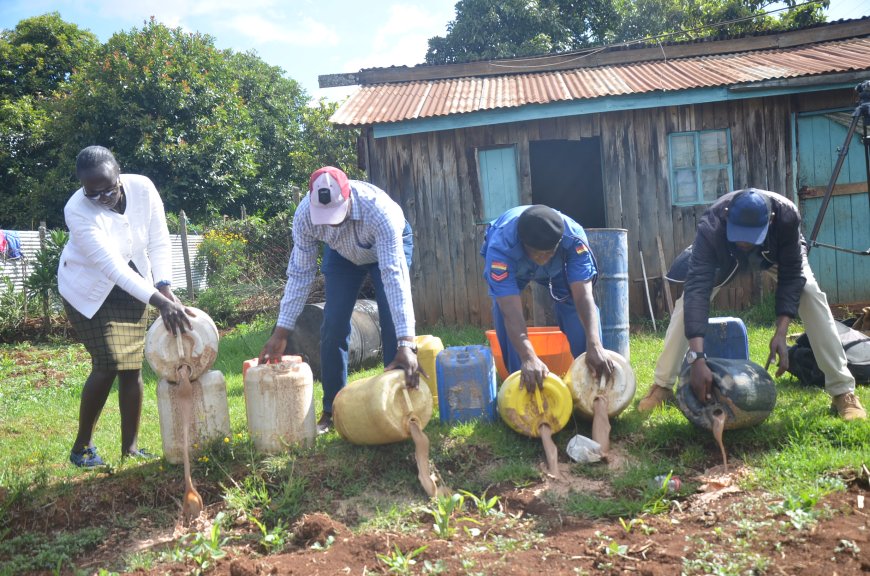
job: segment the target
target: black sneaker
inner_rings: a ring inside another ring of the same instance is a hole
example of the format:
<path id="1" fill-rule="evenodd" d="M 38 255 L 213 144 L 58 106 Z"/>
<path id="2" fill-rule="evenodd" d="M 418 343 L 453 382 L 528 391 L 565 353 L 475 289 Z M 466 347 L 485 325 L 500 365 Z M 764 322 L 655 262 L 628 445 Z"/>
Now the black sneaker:
<path id="1" fill-rule="evenodd" d="M 319 435 L 327 433 L 331 430 L 333 424 L 332 420 L 332 416 L 331 412 L 323 412 L 322 416 L 317 423 L 317 434 Z"/>
<path id="2" fill-rule="evenodd" d="M 104 466 L 105 464 L 101 457 L 97 453 L 97 447 L 87 447 L 80 451 L 70 451 L 69 461 L 76 466 L 82 468 L 92 468 Z"/>

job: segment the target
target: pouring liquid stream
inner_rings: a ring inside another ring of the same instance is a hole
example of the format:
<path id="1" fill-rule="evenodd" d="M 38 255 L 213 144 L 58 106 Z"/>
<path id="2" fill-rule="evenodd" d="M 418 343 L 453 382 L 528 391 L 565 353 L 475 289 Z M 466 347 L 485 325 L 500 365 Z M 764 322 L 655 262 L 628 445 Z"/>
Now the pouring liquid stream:
<path id="1" fill-rule="evenodd" d="M 183 458 L 185 491 L 182 503 L 182 514 L 185 525 L 198 517 L 204 508 L 203 499 L 196 489 L 192 480 L 189 453 L 189 430 L 192 418 L 192 385 L 190 379 L 191 369 L 188 364 L 180 363 L 177 369 L 178 383 L 178 397 L 181 407 L 182 416 Z M 177 333 L 176 338 L 180 362 L 186 358 L 181 333 Z"/>
<path id="2" fill-rule="evenodd" d="M 415 445 L 415 458 L 418 470 L 418 478 L 422 487 L 429 497 L 433 497 L 437 495 L 450 495 L 450 490 L 444 486 L 438 486 L 435 480 L 435 475 L 431 473 L 429 462 L 429 455 L 430 441 L 420 426 L 420 422 L 413 412 L 413 406 L 406 387 L 402 387 L 403 396 L 409 412 L 409 421 L 408 423 L 412 439 Z"/>
<path id="3" fill-rule="evenodd" d="M 723 441 L 723 434 L 726 418 L 725 411 L 720 407 L 711 409 L 712 433 L 720 449 L 722 455 L 724 471 L 727 473 L 727 455 Z"/>

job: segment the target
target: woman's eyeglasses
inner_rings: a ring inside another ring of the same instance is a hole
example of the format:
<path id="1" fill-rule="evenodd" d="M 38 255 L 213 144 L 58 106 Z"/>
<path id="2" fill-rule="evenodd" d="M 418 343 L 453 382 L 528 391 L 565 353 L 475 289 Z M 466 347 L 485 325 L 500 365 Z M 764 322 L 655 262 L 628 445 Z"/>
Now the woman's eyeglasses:
<path id="1" fill-rule="evenodd" d="M 122 185 L 121 181 L 119 179 L 115 185 L 110 188 L 100 191 L 88 191 L 86 188 L 84 191 L 84 196 L 92 200 L 99 200 L 111 198 L 113 196 L 119 191 Z"/>

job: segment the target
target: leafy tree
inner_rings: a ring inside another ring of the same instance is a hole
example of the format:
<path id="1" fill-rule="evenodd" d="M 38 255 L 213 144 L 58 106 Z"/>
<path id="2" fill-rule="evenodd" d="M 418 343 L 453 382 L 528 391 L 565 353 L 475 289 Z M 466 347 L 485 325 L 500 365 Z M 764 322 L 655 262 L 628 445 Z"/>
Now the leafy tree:
<path id="1" fill-rule="evenodd" d="M 46 200 L 43 181 L 46 171 L 57 163 L 58 136 L 50 127 L 55 101 L 60 98 L 80 65 L 87 62 L 99 47 L 99 42 L 93 34 L 63 21 L 57 12 L 20 21 L 14 29 L 0 31 L 0 59 L 4 64 L 0 69 L 0 189 L 4 194 L 4 202 L 0 204 L 0 222 L 4 227 L 31 229 L 41 219 L 45 218 L 46 210 L 55 211 L 59 208 Z"/>
<path id="2" fill-rule="evenodd" d="M 99 46 L 99 42 L 93 33 L 79 28 L 74 24 L 64 22 L 56 11 L 45 15 L 23 20 L 13 29 L 0 32 L 0 59 L 4 64 L 0 69 L 0 97 L 11 99 L 28 95 L 37 96 L 47 96 L 66 83 L 78 65 L 87 61 Z"/>
<path id="3" fill-rule="evenodd" d="M 245 193 L 234 201 L 236 205 L 244 204 L 250 214 L 257 213 L 263 216 L 270 216 L 285 209 L 293 202 L 294 190 L 300 183 L 307 182 L 308 174 L 293 161 L 293 151 L 299 144 L 303 134 L 306 110 L 309 98 L 297 81 L 283 77 L 283 70 L 267 64 L 253 53 L 239 53 L 228 56 L 229 64 L 238 74 L 238 93 L 245 105 L 250 118 L 250 135 L 258 144 L 253 154 L 257 172 L 244 181 Z"/>
<path id="4" fill-rule="evenodd" d="M 583 47 L 600 40 L 616 16 L 609 0 L 460 0 L 456 5 L 456 18 L 448 24 L 446 37 L 435 37 L 429 40 L 429 49 L 426 56 L 427 63 L 434 64 L 515 57 L 566 51 Z"/>
<path id="5" fill-rule="evenodd" d="M 244 182 L 256 173 L 255 142 L 252 134 L 249 114 L 237 89 L 237 79 L 230 65 L 227 53 L 214 48 L 212 37 L 169 28 L 152 20 L 140 30 L 116 33 L 100 51 L 99 55 L 72 83 L 70 95 L 59 106 L 58 131 L 65 135 L 62 161 L 51 176 L 61 194 L 67 196 L 77 183 L 70 181 L 75 154 L 86 145 L 101 144 L 113 150 L 125 171 L 145 174 L 155 182 L 169 210 L 183 209 L 194 219 L 217 213 L 244 194 Z"/>
<path id="6" fill-rule="evenodd" d="M 683 40 L 721 37 L 767 30 L 789 29 L 825 21 L 823 11 L 829 4 L 829 0 L 804 5 L 795 0 L 784 1 L 789 10 L 777 18 L 763 13 L 781 2 L 774 0 L 460 0 L 456 5 L 456 18 L 448 24 L 447 36 L 430 38 L 425 62 L 436 64 L 536 55 L 577 50 L 597 45 L 630 41 L 669 34 L 668 40 Z M 727 22 L 723 27 L 710 25 Z"/>
<path id="7" fill-rule="evenodd" d="M 323 166 L 330 165 L 341 168 L 352 179 L 362 179 L 364 172 L 358 167 L 357 154 L 357 146 L 360 130 L 341 128 L 337 128 L 328 121 L 338 107 L 339 103 L 322 100 L 305 108 L 303 112 L 303 130 L 301 139 L 294 148 L 291 158 L 303 177 L 299 182 L 299 190 L 303 193 L 307 192 L 309 177 L 312 172 Z"/>

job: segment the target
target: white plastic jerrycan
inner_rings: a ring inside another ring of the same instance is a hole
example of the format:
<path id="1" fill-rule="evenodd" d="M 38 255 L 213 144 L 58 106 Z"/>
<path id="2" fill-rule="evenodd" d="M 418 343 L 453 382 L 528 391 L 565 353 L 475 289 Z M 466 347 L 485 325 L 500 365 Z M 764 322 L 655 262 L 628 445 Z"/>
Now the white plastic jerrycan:
<path id="1" fill-rule="evenodd" d="M 586 363 L 586 353 L 582 354 L 575 359 L 565 377 L 566 383 L 571 391 L 574 402 L 574 408 L 582 415 L 588 419 L 593 419 L 593 403 L 597 397 L 604 396 L 607 400 L 608 416 L 612 418 L 621 413 L 629 404 L 634 396 L 636 389 L 636 378 L 629 362 L 619 353 L 609 350 L 605 350 L 606 355 L 611 359 L 614 369 L 611 377 L 594 378 L 590 372 Z"/>
<path id="2" fill-rule="evenodd" d="M 200 450 L 204 444 L 217 439 L 221 439 L 229 436 L 231 432 L 225 380 L 223 374 L 218 370 L 204 372 L 198 379 L 191 381 L 192 389 L 192 418 L 189 436 L 191 445 L 198 445 Z M 158 409 L 164 456 L 169 463 L 178 464 L 183 462 L 183 424 L 181 404 L 178 399 L 178 385 L 161 377 L 157 387 Z M 198 448 L 192 448 L 192 453 L 196 453 Z"/>
<path id="3" fill-rule="evenodd" d="M 161 318 L 157 318 L 146 333 L 145 356 L 149 364 L 158 377 L 174 383 L 177 379 L 176 370 L 180 364 L 188 364 L 191 368 L 190 379 L 195 380 L 212 367 L 217 357 L 218 351 L 219 334 L 216 326 L 208 314 L 200 309 L 189 307 L 197 316 L 188 318 L 192 325 L 192 330 L 187 330 L 181 335 L 185 358 L 180 361 L 176 336 L 166 329 Z"/>
<path id="4" fill-rule="evenodd" d="M 244 374 L 244 390 L 248 427 L 253 444 L 258 451 L 271 454 L 283 452 L 292 444 L 313 442 L 316 432 L 312 369 L 298 356 L 283 356 L 280 363 L 257 364 L 254 360 L 245 363 L 249 365 Z"/>

